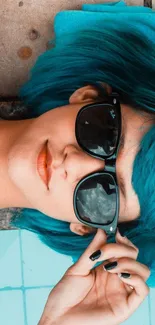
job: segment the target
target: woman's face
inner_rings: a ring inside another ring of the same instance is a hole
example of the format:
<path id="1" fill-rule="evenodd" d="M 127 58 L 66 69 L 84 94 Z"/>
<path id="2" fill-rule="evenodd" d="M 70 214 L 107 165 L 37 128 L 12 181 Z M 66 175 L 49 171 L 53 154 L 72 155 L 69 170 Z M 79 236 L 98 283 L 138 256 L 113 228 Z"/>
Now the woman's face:
<path id="1" fill-rule="evenodd" d="M 84 105 L 97 101 L 97 92 L 91 85 L 78 90 L 70 97 L 70 101 L 68 105 L 56 108 L 49 111 L 34 119 L 30 119 L 27 127 L 20 136 L 16 140 L 12 146 L 9 153 L 9 175 L 12 181 L 18 188 L 33 208 L 38 210 L 51 217 L 61 220 L 70 222 L 72 231 L 82 234 L 82 228 L 80 228 L 80 223 L 75 216 L 73 206 L 73 194 L 76 186 L 80 179 L 89 174 L 104 169 L 104 161 L 90 156 L 81 149 L 78 144 L 75 135 L 75 122 L 77 114 Z M 139 216 L 140 209 L 137 197 L 132 187 L 131 183 L 133 162 L 138 149 L 141 138 L 151 125 L 144 115 L 139 115 L 129 107 L 121 105 L 122 121 L 124 137 L 124 143 L 120 148 L 116 164 L 118 181 L 120 194 L 120 205 L 119 222 L 129 220 L 133 220 Z M 52 157 L 51 167 L 52 173 L 48 189 L 39 175 L 37 168 L 37 164 L 38 156 L 46 141 L 48 139 L 48 147 Z"/>

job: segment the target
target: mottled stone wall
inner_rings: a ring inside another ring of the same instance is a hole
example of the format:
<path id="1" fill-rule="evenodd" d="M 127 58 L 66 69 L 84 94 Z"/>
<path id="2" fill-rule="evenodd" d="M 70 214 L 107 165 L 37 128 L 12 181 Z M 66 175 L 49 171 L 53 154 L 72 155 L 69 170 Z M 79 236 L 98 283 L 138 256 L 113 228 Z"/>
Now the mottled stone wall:
<path id="1" fill-rule="evenodd" d="M 11 218 L 14 213 L 17 213 L 18 214 L 20 210 L 19 208 L 9 208 L 5 209 L 0 209 L 0 230 L 16 229 L 13 227 L 11 227 L 9 223 Z"/>

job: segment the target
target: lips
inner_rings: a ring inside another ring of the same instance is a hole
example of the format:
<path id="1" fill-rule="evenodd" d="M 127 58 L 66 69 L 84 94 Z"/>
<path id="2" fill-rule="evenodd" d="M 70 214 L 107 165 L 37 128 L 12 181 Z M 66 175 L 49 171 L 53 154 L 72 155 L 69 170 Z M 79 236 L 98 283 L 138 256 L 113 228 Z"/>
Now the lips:
<path id="1" fill-rule="evenodd" d="M 52 159 L 48 146 L 48 139 L 43 146 L 38 156 L 37 163 L 37 167 L 38 173 L 41 179 L 44 183 L 46 186 L 48 190 L 49 188 L 49 184 L 51 177 L 52 174 L 51 169 L 51 165 Z"/>

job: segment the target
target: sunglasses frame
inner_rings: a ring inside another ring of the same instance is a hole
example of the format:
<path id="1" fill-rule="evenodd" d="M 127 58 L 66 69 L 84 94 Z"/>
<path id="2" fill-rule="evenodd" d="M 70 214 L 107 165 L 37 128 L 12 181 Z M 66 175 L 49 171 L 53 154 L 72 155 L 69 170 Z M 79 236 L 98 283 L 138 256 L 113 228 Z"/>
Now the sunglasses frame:
<path id="1" fill-rule="evenodd" d="M 85 105 L 85 106 L 81 108 L 77 115 L 75 125 L 75 133 L 77 141 L 79 145 L 83 150 L 84 151 L 91 156 L 105 161 L 105 164 L 104 171 L 100 171 L 95 173 L 94 172 L 82 178 L 78 183 L 75 188 L 73 198 L 73 205 L 75 214 L 78 220 L 82 223 L 88 226 L 103 229 L 107 234 L 108 235 L 112 235 L 112 236 L 116 233 L 118 221 L 119 213 L 120 202 L 119 197 L 119 190 L 117 181 L 116 170 L 116 160 L 120 145 L 120 140 L 122 129 L 121 109 L 119 101 L 119 96 L 117 93 L 113 92 L 108 96 L 106 101 Z M 93 106 L 99 106 L 107 107 L 107 105 L 112 108 L 114 106 L 117 111 L 117 117 L 119 122 L 118 129 L 118 136 L 117 140 L 116 147 L 113 153 L 108 156 L 100 155 L 93 153 L 89 152 L 81 142 L 78 135 L 78 121 L 79 117 L 84 110 L 88 109 Z M 102 224 L 85 221 L 79 216 L 78 211 L 76 206 L 77 204 L 77 193 L 81 184 L 90 178 L 98 176 L 102 176 L 105 175 L 110 175 L 113 179 L 116 191 L 116 211 L 115 216 L 112 222 L 106 225 Z"/>

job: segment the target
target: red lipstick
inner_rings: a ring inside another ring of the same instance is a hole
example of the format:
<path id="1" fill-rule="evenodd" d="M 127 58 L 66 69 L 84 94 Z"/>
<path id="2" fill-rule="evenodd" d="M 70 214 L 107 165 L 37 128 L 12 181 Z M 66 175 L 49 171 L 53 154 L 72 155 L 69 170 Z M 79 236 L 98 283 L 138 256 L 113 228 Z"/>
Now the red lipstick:
<path id="1" fill-rule="evenodd" d="M 48 139 L 44 144 L 38 156 L 37 163 L 37 169 L 40 177 L 46 186 L 49 191 L 49 184 L 51 177 L 51 165 L 52 159 L 48 146 Z"/>

